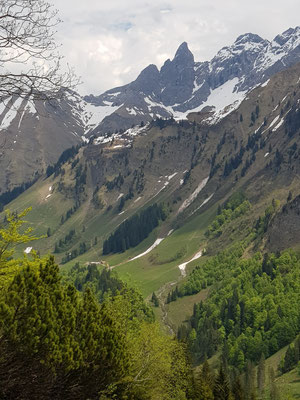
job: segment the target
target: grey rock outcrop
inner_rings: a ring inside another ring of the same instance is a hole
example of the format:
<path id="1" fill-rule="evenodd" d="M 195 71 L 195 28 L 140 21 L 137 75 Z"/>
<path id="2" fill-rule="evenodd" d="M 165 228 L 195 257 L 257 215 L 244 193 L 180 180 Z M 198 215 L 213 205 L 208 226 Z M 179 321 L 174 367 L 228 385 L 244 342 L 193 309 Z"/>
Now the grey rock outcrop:
<path id="1" fill-rule="evenodd" d="M 136 80 L 127 85 L 110 90 L 99 96 L 86 96 L 85 100 L 99 106 L 106 106 L 110 103 L 112 107 L 120 107 L 104 118 L 98 126 L 89 133 L 96 135 L 110 134 L 115 130 L 127 128 L 134 124 L 160 117 L 165 118 L 174 116 L 179 118 L 196 109 L 200 110 L 214 90 L 231 81 L 230 90 L 235 93 L 246 93 L 253 88 L 267 80 L 272 75 L 300 61 L 300 27 L 295 27 L 287 30 L 274 38 L 271 42 L 251 33 L 240 35 L 232 45 L 221 49 L 210 62 L 196 62 L 186 42 L 181 43 L 172 60 L 168 59 L 159 71 L 155 65 L 150 65 L 142 71 Z M 213 101 L 209 106 L 214 106 Z"/>

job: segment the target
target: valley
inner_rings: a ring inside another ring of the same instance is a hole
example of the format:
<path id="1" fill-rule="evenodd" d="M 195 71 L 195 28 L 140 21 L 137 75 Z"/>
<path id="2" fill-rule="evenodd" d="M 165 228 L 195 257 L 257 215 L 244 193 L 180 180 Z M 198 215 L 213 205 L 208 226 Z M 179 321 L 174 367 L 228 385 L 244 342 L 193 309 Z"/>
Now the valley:
<path id="1" fill-rule="evenodd" d="M 48 399 L 53 392 L 57 398 L 84 399 L 296 400 L 300 398 L 299 357 L 300 307 L 300 28 L 296 27 L 276 36 L 272 42 L 250 33 L 239 36 L 232 45 L 222 48 L 210 61 L 196 62 L 186 42 L 181 44 L 172 60 L 168 59 L 160 69 L 151 63 L 133 82 L 107 91 L 100 95 L 82 96 L 67 88 L 63 97 L 48 102 L 28 97 L 7 96 L 0 111 L 1 149 L 0 196 L 1 210 L 0 247 L 0 287 L 0 326 L 4 356 L 0 358 L 0 397 L 20 399 Z M 27 357 L 31 360 L 29 378 L 23 375 Z M 219 389 L 228 395 L 219 398 Z"/>

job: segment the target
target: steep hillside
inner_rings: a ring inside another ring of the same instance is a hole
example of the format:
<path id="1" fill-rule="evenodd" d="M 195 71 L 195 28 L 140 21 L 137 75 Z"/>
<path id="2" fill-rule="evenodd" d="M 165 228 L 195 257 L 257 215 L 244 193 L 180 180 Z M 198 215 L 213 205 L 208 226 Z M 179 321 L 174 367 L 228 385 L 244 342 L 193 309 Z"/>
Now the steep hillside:
<path id="1" fill-rule="evenodd" d="M 277 36 L 270 42 L 250 33 L 239 36 L 231 46 L 221 49 L 210 62 L 195 62 L 194 57 L 185 42 L 180 45 L 173 59 L 166 61 L 159 71 L 155 65 L 150 65 L 140 73 L 136 80 L 122 87 L 112 89 L 98 96 L 90 95 L 83 98 L 74 92 L 65 91 L 61 99 L 46 103 L 30 99 L 8 98 L 2 104 L 0 111 L 1 150 L 0 159 L 1 172 L 0 177 L 0 194 L 24 183 L 35 180 L 48 166 L 54 164 L 63 150 L 88 140 L 93 136 L 99 136 L 99 142 L 105 143 L 117 131 L 121 134 L 134 125 L 144 125 L 158 118 L 174 118 L 178 120 L 186 118 L 189 113 L 200 111 L 213 112 L 212 123 L 220 120 L 231 111 L 237 108 L 248 92 L 278 72 L 300 61 L 300 28 L 296 27 Z"/>
<path id="2" fill-rule="evenodd" d="M 30 220 L 37 228 L 37 233 L 50 236 L 36 243 L 34 247 L 43 252 L 56 252 L 57 259 L 70 266 L 77 261 L 107 261 L 112 265 L 122 264 L 119 271 L 129 271 L 145 289 L 144 293 L 148 293 L 147 279 L 151 281 L 149 288 L 158 289 L 160 285 L 180 276 L 179 264 L 190 259 L 208 242 L 204 234 L 215 215 L 218 205 L 223 204 L 231 194 L 242 191 L 251 204 L 252 212 L 245 215 L 241 225 L 228 227 L 228 234 L 209 239 L 209 248 L 212 254 L 236 240 L 247 236 L 249 230 L 265 212 L 274 199 L 281 201 L 279 208 L 264 228 L 261 238 L 252 244 L 254 251 L 258 246 L 263 248 L 269 240 L 265 234 L 270 235 L 270 242 L 276 245 L 275 232 L 276 220 L 287 215 L 282 208 L 291 190 L 292 200 L 299 195 L 299 151 L 297 143 L 299 134 L 298 112 L 300 64 L 278 74 L 252 91 L 237 110 L 232 112 L 217 123 L 213 123 L 213 114 L 198 112 L 190 115 L 187 121 L 157 120 L 143 127 L 129 130 L 122 134 L 113 134 L 105 143 L 96 141 L 81 148 L 78 154 L 57 169 L 51 177 L 39 181 L 10 205 L 10 209 L 20 209 L 32 205 Z M 120 224 L 155 203 L 165 205 L 167 216 L 144 242 L 120 254 L 101 255 L 103 242 Z M 152 272 L 145 281 L 142 275 L 137 279 L 136 272 L 146 261 L 158 271 L 172 271 L 157 281 Z M 128 263 L 129 258 L 139 255 L 154 243 L 156 238 L 164 238 L 170 233 L 168 237 L 147 255 Z"/>
<path id="3" fill-rule="evenodd" d="M 82 129 L 78 129 L 78 125 L 75 120 L 70 120 L 70 108 L 66 101 L 59 102 L 55 101 L 48 103 L 26 99 L 21 99 L 9 98 L 1 105 L 0 116 L 0 129 L 1 133 L 0 146 L 0 194 L 22 184 L 22 183 L 34 180 L 38 176 L 45 172 L 47 166 L 55 163 L 58 159 L 61 153 L 66 149 L 82 143 L 81 135 L 83 134 Z"/>

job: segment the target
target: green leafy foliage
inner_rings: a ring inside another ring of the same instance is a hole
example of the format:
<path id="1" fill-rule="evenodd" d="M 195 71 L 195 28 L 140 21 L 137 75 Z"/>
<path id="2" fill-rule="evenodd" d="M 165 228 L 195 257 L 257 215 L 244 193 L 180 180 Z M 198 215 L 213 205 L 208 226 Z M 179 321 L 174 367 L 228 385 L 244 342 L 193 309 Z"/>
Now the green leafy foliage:
<path id="1" fill-rule="evenodd" d="M 231 247 L 231 248 L 219 253 L 215 256 L 211 258 L 206 262 L 204 266 L 200 267 L 196 266 L 196 267 L 189 276 L 186 282 L 178 289 L 177 287 L 177 293 L 179 297 L 186 295 L 190 295 L 198 293 L 203 289 L 223 280 L 230 273 L 227 269 L 230 264 L 232 269 L 236 268 L 244 249 L 242 244 L 236 244 L 236 245 Z"/>
<path id="2" fill-rule="evenodd" d="M 269 226 L 272 219 L 276 213 L 278 209 L 280 204 L 279 200 L 277 200 L 273 199 L 272 203 L 267 207 L 263 216 L 258 218 L 255 225 L 255 232 L 257 237 L 262 236 L 267 230 Z"/>
<path id="3" fill-rule="evenodd" d="M 32 259 L 14 260 L 19 269 L 9 270 L 9 278 L 2 287 L 0 302 L 0 398 L 17 400 L 80 399 L 138 399 L 142 400 L 155 399 L 189 399 L 192 385 L 192 374 L 186 354 L 185 347 L 169 336 L 162 334 L 159 325 L 153 322 L 153 314 L 150 307 L 146 306 L 141 295 L 135 290 L 120 282 L 116 275 L 109 270 L 101 271 L 90 266 L 83 271 L 78 265 L 70 275 L 70 280 L 78 271 L 80 275 L 81 294 L 73 285 L 62 282 L 58 267 L 51 256 L 41 259 L 36 254 Z M 1 230 L 2 243 L 1 273 L 6 274 L 5 266 L 12 261 L 14 244 L 33 239 L 28 230 L 23 235 L 19 232 L 25 212 L 17 215 L 7 214 L 7 226 Z M 98 299 L 94 296 L 93 291 L 98 295 Z"/>
<path id="4" fill-rule="evenodd" d="M 212 223 L 208 228 L 206 232 L 206 236 L 210 238 L 220 236 L 222 233 L 222 226 L 231 221 L 243 215 L 250 209 L 251 205 L 249 201 L 245 199 L 244 193 L 237 193 L 231 197 L 219 210 L 218 214 Z"/>
<path id="5" fill-rule="evenodd" d="M 203 286 L 202 279 L 206 285 L 213 285 L 208 300 L 195 306 L 193 316 L 190 321 L 192 329 L 196 329 L 196 337 L 191 344 L 191 349 L 198 359 L 203 357 L 205 352 L 210 357 L 225 341 L 228 348 L 228 359 L 231 364 L 242 370 L 246 359 L 258 362 L 263 352 L 268 357 L 291 342 L 299 332 L 300 316 L 299 308 L 293 306 L 300 302 L 300 259 L 293 252 L 287 251 L 278 256 L 271 254 L 262 258 L 260 254 L 246 260 L 240 258 L 242 248 L 236 248 L 233 252 L 226 251 L 213 258 L 203 268 L 195 270 L 182 290 L 190 291 L 199 289 Z"/>
<path id="6" fill-rule="evenodd" d="M 16 245 L 29 242 L 33 240 L 39 239 L 32 234 L 32 228 L 28 228 L 22 231 L 22 228 L 25 222 L 24 218 L 30 210 L 30 207 L 22 212 L 18 213 L 13 213 L 8 210 L 6 210 L 4 221 L 0 227 L 0 287 L 10 281 L 19 267 L 22 264 L 23 260 L 14 260 L 12 257 L 14 253 Z"/>
<path id="7" fill-rule="evenodd" d="M 300 357 L 300 334 L 291 345 L 289 345 L 287 349 L 284 357 L 280 365 L 280 369 L 282 373 L 285 373 L 291 370 L 296 367 L 299 361 Z"/>

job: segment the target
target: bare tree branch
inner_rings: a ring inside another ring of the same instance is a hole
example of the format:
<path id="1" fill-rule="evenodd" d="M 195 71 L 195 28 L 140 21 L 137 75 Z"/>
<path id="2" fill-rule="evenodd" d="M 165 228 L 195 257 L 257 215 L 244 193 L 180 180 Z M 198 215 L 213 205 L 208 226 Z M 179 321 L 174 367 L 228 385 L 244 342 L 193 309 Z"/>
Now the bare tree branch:
<path id="1" fill-rule="evenodd" d="M 62 97 L 65 88 L 73 88 L 80 83 L 73 70 L 67 67 L 65 72 L 61 72 L 61 64 L 62 58 L 58 52 L 58 46 L 54 40 L 55 28 L 60 22 L 57 10 L 53 9 L 52 5 L 43 0 L 0 0 L 0 101 L 14 95 L 23 97 L 31 96 L 31 99 L 40 99 L 44 100 Z"/>

